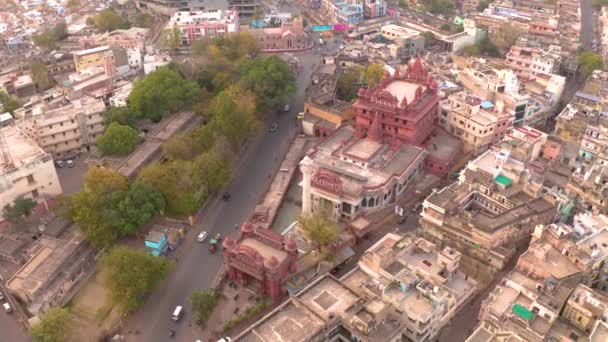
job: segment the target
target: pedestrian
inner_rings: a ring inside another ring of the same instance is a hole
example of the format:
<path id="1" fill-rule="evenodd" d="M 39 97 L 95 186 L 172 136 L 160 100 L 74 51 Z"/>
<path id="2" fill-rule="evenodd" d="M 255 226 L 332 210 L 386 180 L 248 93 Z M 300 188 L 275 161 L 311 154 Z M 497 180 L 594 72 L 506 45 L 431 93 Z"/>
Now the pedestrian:
<path id="1" fill-rule="evenodd" d="M 179 261 L 179 259 L 177 256 L 175 259 L 176 263 L 180 262 Z"/>

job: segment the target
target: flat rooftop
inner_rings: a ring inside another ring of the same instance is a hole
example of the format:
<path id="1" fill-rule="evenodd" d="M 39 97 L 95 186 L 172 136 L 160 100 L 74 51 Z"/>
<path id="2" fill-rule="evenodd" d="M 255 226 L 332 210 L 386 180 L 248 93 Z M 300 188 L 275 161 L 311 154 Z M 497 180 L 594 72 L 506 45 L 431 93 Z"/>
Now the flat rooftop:
<path id="1" fill-rule="evenodd" d="M 19 168 L 48 155 L 37 143 L 23 134 L 19 128 L 15 126 L 9 126 L 2 128 L 0 132 L 4 135 L 11 160 L 15 168 Z M 2 169 L 0 173 L 5 174 L 8 170 Z"/>
<path id="2" fill-rule="evenodd" d="M 350 126 L 343 126 L 311 150 L 308 154 L 318 166 L 336 173 L 341 176 L 343 194 L 354 196 L 359 194 L 364 187 L 376 187 L 385 184 L 391 177 L 399 176 L 408 170 L 418 159 L 422 159 L 426 153 L 423 149 L 411 145 L 401 144 L 398 151 L 386 144 L 381 144 L 365 139 L 357 139 L 354 135 L 354 129 Z"/>
<path id="3" fill-rule="evenodd" d="M 277 259 L 280 265 L 287 257 L 287 253 L 284 251 L 276 249 L 253 238 L 246 238 L 239 242 L 239 245 L 243 245 L 252 248 L 258 252 L 264 259 L 267 263 L 273 256 Z"/>
<path id="4" fill-rule="evenodd" d="M 75 55 L 78 56 L 84 56 L 90 54 L 102 52 L 106 51 L 111 51 L 110 47 L 108 46 L 102 46 L 93 48 L 90 49 L 82 50 L 74 52 Z"/>
<path id="5" fill-rule="evenodd" d="M 44 287 L 47 282 L 52 280 L 54 276 L 67 261 L 72 256 L 82 240 L 79 236 L 70 241 L 52 238 L 43 235 L 39 239 L 34 247 L 37 251 L 32 256 L 7 283 L 7 287 L 13 291 L 27 294 L 28 296 L 33 297 L 40 288 Z"/>
<path id="6" fill-rule="evenodd" d="M 407 99 L 408 104 L 414 102 L 417 87 L 421 87 L 423 92 L 425 91 L 427 87 L 419 84 L 405 81 L 401 80 L 396 80 L 387 85 L 385 89 L 387 91 L 398 99 L 399 103 L 401 103 L 404 97 Z"/>

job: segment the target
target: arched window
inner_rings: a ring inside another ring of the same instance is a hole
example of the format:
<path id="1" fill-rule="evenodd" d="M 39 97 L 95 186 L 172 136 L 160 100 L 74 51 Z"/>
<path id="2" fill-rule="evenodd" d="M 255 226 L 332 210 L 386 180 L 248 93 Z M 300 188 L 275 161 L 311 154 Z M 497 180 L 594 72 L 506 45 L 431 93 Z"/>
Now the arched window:
<path id="1" fill-rule="evenodd" d="M 372 196 L 372 198 L 370 198 L 368 203 L 369 205 L 369 207 L 374 207 L 375 205 L 375 200 Z"/>

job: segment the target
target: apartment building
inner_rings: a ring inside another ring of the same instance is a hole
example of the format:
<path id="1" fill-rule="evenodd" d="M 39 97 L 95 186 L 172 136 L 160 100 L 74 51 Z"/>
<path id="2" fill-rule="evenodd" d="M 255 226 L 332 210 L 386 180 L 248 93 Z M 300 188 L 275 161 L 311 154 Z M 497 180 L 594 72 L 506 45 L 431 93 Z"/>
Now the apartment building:
<path id="1" fill-rule="evenodd" d="M 113 70 L 116 75 L 116 65 L 114 59 L 114 54 L 110 46 L 101 46 L 93 48 L 78 51 L 73 54 L 75 67 L 77 72 L 80 73 L 92 67 L 100 67 L 106 69 L 110 75 Z"/>
<path id="2" fill-rule="evenodd" d="M 138 8 L 143 11 L 156 13 L 168 17 L 178 11 L 196 11 L 208 9 L 212 9 L 227 8 L 227 1 L 205 0 L 135 0 L 135 3 Z"/>
<path id="3" fill-rule="evenodd" d="M 598 264 L 603 263 L 599 253 L 594 246 L 591 252 L 588 248 L 590 240 L 597 244 L 597 234 L 606 231 L 605 218 L 603 228 L 591 226 L 591 216 L 575 218 L 575 228 L 562 224 L 540 225 L 536 227 L 528 250 L 522 254 L 515 267 L 494 289 L 482 303 L 479 315 L 481 322 L 476 331 L 468 338 L 466 342 L 488 342 L 498 340 L 537 342 L 546 341 L 605 341 L 608 336 L 608 326 L 605 322 L 608 317 L 608 298 L 602 293 L 582 284 L 595 278 L 595 270 Z"/>
<path id="4" fill-rule="evenodd" d="M 489 101 L 484 101 L 480 98 L 465 92 L 459 92 L 449 96 L 448 99 L 441 102 L 441 111 L 438 122 L 441 127 L 454 136 L 463 141 L 463 146 L 465 151 L 471 151 L 475 156 L 487 150 L 492 145 L 502 140 L 507 132 L 512 128 L 514 117 L 503 111 L 502 103 L 497 103 L 496 105 Z"/>
<path id="5" fill-rule="evenodd" d="M 424 237 L 453 247 L 485 264 L 497 269 L 502 269 L 513 254 L 518 243 L 527 240 L 536 224 L 550 224 L 556 218 L 557 208 L 568 199 L 556 191 L 544 187 L 541 179 L 531 174 L 526 165 L 526 161 L 532 159 L 533 155 L 527 156 L 526 160 L 518 160 L 511 153 L 511 143 L 508 139 L 504 146 L 494 146 L 470 162 L 460 174 L 458 181 L 432 194 L 424 201 L 420 221 Z"/>
<path id="6" fill-rule="evenodd" d="M 239 19 L 237 10 L 235 9 L 225 11 L 219 10 L 188 12 L 182 11 L 176 12 L 172 15 L 166 27 L 169 29 L 176 27 L 180 30 L 182 45 L 188 46 L 193 42 L 205 38 L 213 38 L 225 36 L 231 33 L 238 32 L 239 28 Z"/>
<path id="7" fill-rule="evenodd" d="M 358 267 L 339 279 L 327 274 L 319 278 L 234 338 L 233 341 L 267 340 L 296 341 L 379 341 L 394 342 L 406 340 L 415 341 L 428 341 L 433 339 L 444 325 L 471 299 L 477 288 L 476 283 L 459 271 L 460 253 L 448 247 L 442 249 L 427 241 L 412 235 L 388 234 L 365 252 L 359 261 Z"/>
<path id="8" fill-rule="evenodd" d="M 43 150 L 35 141 L 30 138 L 18 127 L 10 123 L 12 119 L 4 117 L 3 123 L 4 127 L 0 129 L 0 151 L 2 158 L 2 163 L 0 167 L 0 207 L 13 203 L 15 199 L 24 197 L 39 201 L 56 196 L 62 193 L 61 187 L 51 155 Z"/>
<path id="9" fill-rule="evenodd" d="M 94 146 L 96 137 L 102 134 L 104 130 L 104 120 L 103 113 L 106 108 L 102 100 L 85 96 L 77 100 L 71 101 L 64 99 L 59 99 L 51 103 L 41 103 L 27 110 L 22 110 L 15 113 L 18 124 L 25 135 L 35 140 L 45 152 L 51 153 L 56 158 L 63 158 L 72 156 L 81 152 L 88 151 Z"/>
<path id="10" fill-rule="evenodd" d="M 380 30 L 382 35 L 390 39 L 394 40 L 398 47 L 397 55 L 405 58 L 417 56 L 424 50 L 424 45 L 425 41 L 424 37 L 420 35 L 420 32 L 400 26 L 392 24 L 388 25 L 382 26 Z"/>
<path id="11" fill-rule="evenodd" d="M 558 74 L 561 62 L 561 55 L 535 47 L 528 46 L 514 45 L 510 49 L 506 56 L 505 64 L 516 71 L 519 77 L 527 79 L 533 78 L 536 74 L 542 74 L 546 75 L 551 74 Z"/>

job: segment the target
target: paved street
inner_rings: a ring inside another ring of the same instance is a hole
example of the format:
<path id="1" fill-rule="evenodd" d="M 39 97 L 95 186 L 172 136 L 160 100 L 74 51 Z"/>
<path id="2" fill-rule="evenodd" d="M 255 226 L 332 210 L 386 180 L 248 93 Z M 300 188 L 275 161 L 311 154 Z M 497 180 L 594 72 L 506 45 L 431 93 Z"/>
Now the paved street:
<path id="1" fill-rule="evenodd" d="M 188 297 L 193 291 L 209 288 L 222 262 L 221 254 L 209 255 L 207 243 L 201 244 L 194 241 L 196 236 L 201 229 L 206 230 L 212 235 L 219 232 L 223 236 L 234 232 L 234 224 L 240 224 L 250 214 L 270 183 L 269 175 L 275 168 L 274 154 L 283 152 L 289 137 L 295 133 L 295 115 L 303 109 L 304 90 L 309 80 L 313 66 L 318 57 L 305 54 L 299 54 L 302 65 L 298 81 L 298 91 L 291 104 L 291 113 L 279 113 L 274 120 L 279 124 L 279 129 L 274 133 L 265 132 L 261 138 L 251 144 L 247 153 L 235 172 L 233 180 L 227 189 L 232 195 L 230 202 L 217 201 L 208 206 L 198 218 L 196 228 L 188 233 L 186 243 L 180 247 L 177 256 L 179 260 L 175 271 L 155 292 L 147 298 L 144 307 L 130 319 L 124 331 L 128 341 L 162 342 L 168 340 L 171 328 L 176 331 L 176 341 L 196 341 L 198 328 L 193 324 L 194 316 L 188 303 Z M 172 321 L 170 316 L 176 305 L 185 305 L 186 313 L 183 319 L 177 323 Z M 133 334 L 137 329 L 140 334 Z"/>
<path id="2" fill-rule="evenodd" d="M 0 342 L 23 342 L 32 341 L 26 333 L 23 325 L 16 320 L 16 313 L 14 312 L 10 314 L 5 313 L 3 309 L 0 313 Z"/>
<path id="3" fill-rule="evenodd" d="M 593 9 L 591 0 L 580 0 L 581 26 L 581 30 L 580 35 L 582 47 L 590 51 L 592 48 L 592 42 L 594 38 L 594 29 L 596 26 L 596 22 Z"/>

